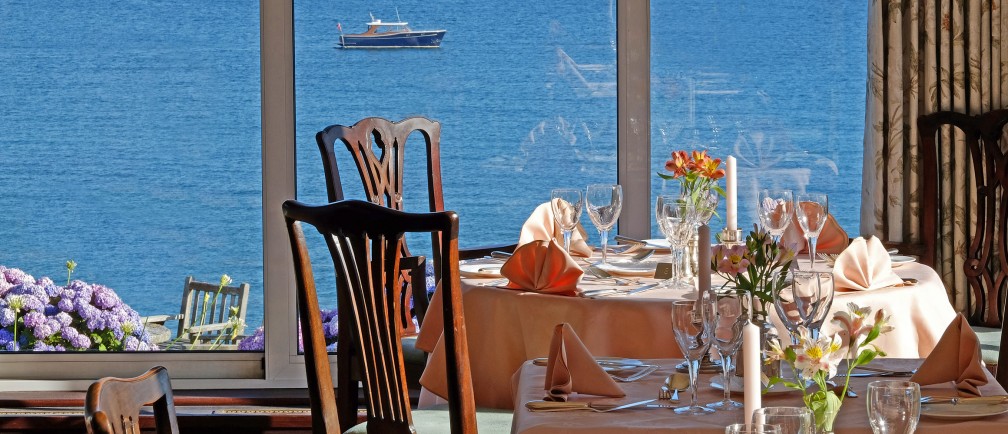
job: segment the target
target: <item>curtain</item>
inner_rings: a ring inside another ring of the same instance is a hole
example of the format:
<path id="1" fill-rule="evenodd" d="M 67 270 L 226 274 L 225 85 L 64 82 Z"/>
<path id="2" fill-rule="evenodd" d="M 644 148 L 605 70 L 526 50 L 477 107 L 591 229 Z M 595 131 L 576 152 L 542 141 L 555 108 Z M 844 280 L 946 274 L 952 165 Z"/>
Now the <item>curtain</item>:
<path id="1" fill-rule="evenodd" d="M 1001 40 L 1008 35 L 1008 14 L 999 0 L 870 0 L 868 19 L 868 69 L 861 219 L 861 233 L 896 242 L 919 242 L 918 132 L 916 126 L 916 117 L 942 110 L 949 110 L 975 115 L 994 109 L 1005 108 L 1008 101 L 1008 53 Z M 971 200 L 964 177 L 952 177 L 953 171 L 962 170 L 969 161 L 967 155 L 949 155 L 948 147 L 938 156 L 942 163 L 940 237 L 937 271 L 942 277 L 956 310 L 964 311 L 968 308 L 967 288 L 962 271 L 962 258 L 969 226 L 968 216 Z M 955 132 L 943 131 L 942 143 L 957 140 Z"/>

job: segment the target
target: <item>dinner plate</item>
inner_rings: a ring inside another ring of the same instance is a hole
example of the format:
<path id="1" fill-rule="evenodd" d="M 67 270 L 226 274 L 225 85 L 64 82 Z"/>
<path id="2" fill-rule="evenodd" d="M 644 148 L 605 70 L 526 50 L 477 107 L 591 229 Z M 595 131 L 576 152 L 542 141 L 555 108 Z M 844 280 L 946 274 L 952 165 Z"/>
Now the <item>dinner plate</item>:
<path id="1" fill-rule="evenodd" d="M 948 403 L 921 404 L 921 415 L 936 419 L 953 420 L 960 420 L 977 419 L 1001 414 L 1008 413 L 1008 404 L 994 404 L 962 403 L 955 405 Z"/>
<path id="2" fill-rule="evenodd" d="M 656 269 L 657 263 L 653 261 L 609 261 L 605 264 L 599 263 L 595 264 L 596 267 L 614 276 L 628 276 L 653 277 Z"/>
<path id="3" fill-rule="evenodd" d="M 897 267 L 906 263 L 916 262 L 917 260 L 915 257 L 902 255 L 890 255 L 891 260 L 892 264 L 892 267 Z"/>
<path id="4" fill-rule="evenodd" d="M 776 384 L 768 389 L 764 389 L 763 394 L 779 394 L 783 393 L 794 392 L 795 390 L 786 387 L 780 384 Z M 742 378 L 733 375 L 730 384 L 730 391 L 734 393 L 742 393 L 744 390 Z M 714 388 L 720 390 L 724 390 L 724 386 L 722 385 L 720 376 L 717 376 L 712 379 L 710 385 Z"/>
<path id="5" fill-rule="evenodd" d="M 595 357 L 595 359 L 602 369 L 607 372 L 612 372 L 637 369 L 645 365 L 642 360 L 616 357 Z M 547 365 L 548 358 L 544 357 L 533 359 L 533 364 L 543 366 Z"/>
<path id="6" fill-rule="evenodd" d="M 459 270 L 462 277 L 479 278 L 498 278 L 502 277 L 500 271 L 503 264 L 501 263 L 466 263 L 459 265 Z"/>

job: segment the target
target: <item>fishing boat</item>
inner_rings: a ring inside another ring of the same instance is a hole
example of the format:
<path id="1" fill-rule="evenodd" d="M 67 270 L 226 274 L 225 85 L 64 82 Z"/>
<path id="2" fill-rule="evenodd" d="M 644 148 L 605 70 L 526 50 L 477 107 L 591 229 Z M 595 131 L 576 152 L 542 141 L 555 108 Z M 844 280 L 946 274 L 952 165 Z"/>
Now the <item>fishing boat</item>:
<path id="1" fill-rule="evenodd" d="M 367 23 L 368 28 L 365 32 L 353 34 L 343 34 L 341 24 L 337 24 L 340 34 L 340 47 L 345 48 L 435 48 L 439 47 L 446 30 L 421 30 L 415 31 L 410 29 L 407 22 L 399 20 L 395 22 L 384 22 L 371 16 L 371 22 Z"/>

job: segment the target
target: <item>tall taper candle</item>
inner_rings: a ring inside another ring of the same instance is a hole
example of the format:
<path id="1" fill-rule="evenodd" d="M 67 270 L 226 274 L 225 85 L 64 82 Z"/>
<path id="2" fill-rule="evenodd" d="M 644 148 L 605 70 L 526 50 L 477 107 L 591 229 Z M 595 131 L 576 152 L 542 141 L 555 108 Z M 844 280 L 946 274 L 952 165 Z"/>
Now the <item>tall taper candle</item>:
<path id="1" fill-rule="evenodd" d="M 705 224 L 698 227 L 698 243 L 697 247 L 698 251 L 697 258 L 697 281 L 699 294 L 705 294 L 711 287 L 711 237 L 710 227 Z"/>
<path id="2" fill-rule="evenodd" d="M 728 156 L 726 160 L 726 226 L 731 231 L 737 230 L 737 169 L 736 158 L 732 156 Z"/>
<path id="3" fill-rule="evenodd" d="M 760 331 L 758 327 L 752 323 L 750 319 L 743 328 L 742 334 L 743 342 L 743 352 L 742 356 L 744 372 L 743 383 L 744 405 L 744 412 L 745 422 L 747 425 L 752 423 L 752 415 L 755 410 L 761 407 L 761 368 L 760 363 L 761 359 L 760 348 Z M 750 297 L 750 306 L 752 306 L 752 301 Z"/>

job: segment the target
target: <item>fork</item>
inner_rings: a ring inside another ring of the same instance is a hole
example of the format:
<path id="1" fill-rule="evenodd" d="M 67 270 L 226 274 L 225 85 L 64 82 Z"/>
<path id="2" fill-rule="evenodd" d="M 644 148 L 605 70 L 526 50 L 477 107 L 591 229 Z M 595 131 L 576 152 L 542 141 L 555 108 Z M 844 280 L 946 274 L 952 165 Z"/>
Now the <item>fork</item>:
<path id="1" fill-rule="evenodd" d="M 618 285 L 627 285 L 636 284 L 637 280 L 626 279 L 613 276 L 609 273 L 595 265 L 588 262 L 590 264 L 583 270 L 597 279 L 607 279 L 612 280 Z"/>
<path id="2" fill-rule="evenodd" d="M 817 253 L 817 255 L 816 256 L 826 262 L 830 267 L 834 266 L 836 260 L 839 255 L 835 254 Z"/>
<path id="3" fill-rule="evenodd" d="M 655 365 L 641 365 L 642 369 L 628 376 L 621 376 L 613 374 L 610 374 L 610 377 L 619 382 L 632 382 L 640 379 L 656 371 L 661 366 Z"/>

